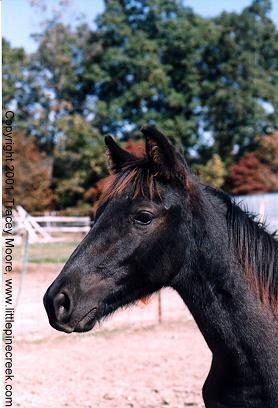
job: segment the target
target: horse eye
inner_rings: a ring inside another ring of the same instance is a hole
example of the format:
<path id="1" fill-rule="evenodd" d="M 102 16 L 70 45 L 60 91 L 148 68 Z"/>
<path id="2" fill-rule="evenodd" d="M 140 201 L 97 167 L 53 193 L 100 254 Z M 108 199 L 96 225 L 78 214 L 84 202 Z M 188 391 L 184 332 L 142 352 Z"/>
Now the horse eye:
<path id="1" fill-rule="evenodd" d="M 153 214 L 149 212 L 145 211 L 141 211 L 143 212 L 137 213 L 137 214 L 133 216 L 133 220 L 135 224 L 143 225 L 147 225 L 151 223 L 153 219 Z"/>

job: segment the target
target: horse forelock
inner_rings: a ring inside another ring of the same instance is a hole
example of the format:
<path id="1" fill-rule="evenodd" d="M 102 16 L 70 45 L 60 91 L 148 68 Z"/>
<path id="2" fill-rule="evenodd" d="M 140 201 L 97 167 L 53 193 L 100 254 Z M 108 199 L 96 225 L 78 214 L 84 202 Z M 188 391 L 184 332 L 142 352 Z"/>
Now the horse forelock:
<path id="1" fill-rule="evenodd" d="M 138 197 L 145 197 L 152 200 L 156 198 L 161 198 L 161 190 L 156 176 L 147 165 L 146 159 L 139 159 L 135 161 L 128 163 L 118 172 L 107 177 L 107 180 L 105 188 L 98 202 L 98 208 L 106 202 L 121 195 L 124 192 L 128 190 L 130 198 L 134 199 Z"/>

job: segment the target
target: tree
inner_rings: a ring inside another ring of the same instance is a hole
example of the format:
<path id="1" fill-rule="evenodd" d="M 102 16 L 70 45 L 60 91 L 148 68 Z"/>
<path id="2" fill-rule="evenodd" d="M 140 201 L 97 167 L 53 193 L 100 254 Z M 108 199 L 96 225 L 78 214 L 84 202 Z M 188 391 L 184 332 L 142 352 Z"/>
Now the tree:
<path id="1" fill-rule="evenodd" d="M 23 48 L 13 48 L 7 40 L 3 39 L 2 45 L 3 49 L 3 65 L 2 69 L 3 73 L 3 95 L 2 93 L 3 101 L 3 108 L 7 107 L 14 98 L 19 84 L 23 80 L 23 76 L 22 67 L 27 63 L 27 57 Z"/>
<path id="2" fill-rule="evenodd" d="M 14 163 L 15 171 L 15 196 L 16 204 L 20 204 L 28 211 L 33 212 L 41 212 L 52 209 L 54 205 L 55 198 L 53 190 L 50 188 L 51 178 L 51 172 L 52 164 L 50 159 L 46 154 L 39 151 L 33 139 L 21 132 L 17 132 L 14 134 L 15 142 L 15 159 Z"/>
<path id="3" fill-rule="evenodd" d="M 194 168 L 197 172 L 201 180 L 205 183 L 216 188 L 221 188 L 223 185 L 225 180 L 226 172 L 225 166 L 223 162 L 218 154 L 213 154 L 212 158 L 204 165 L 195 165 Z"/>
<path id="4" fill-rule="evenodd" d="M 111 132 L 117 135 L 125 134 L 127 128 L 136 129 L 147 122 L 154 122 L 178 145 L 183 145 L 187 150 L 197 142 L 198 136 L 198 109 L 199 99 L 198 70 L 196 64 L 200 59 L 205 39 L 204 33 L 208 23 L 195 15 L 190 9 L 186 8 L 178 1 L 166 0 L 123 1 L 107 0 L 104 13 L 97 19 L 97 29 L 103 49 L 101 56 L 96 62 L 102 74 L 102 79 L 99 83 L 95 122 L 97 127 L 103 132 Z"/>
<path id="5" fill-rule="evenodd" d="M 278 132 L 275 132 L 266 136 L 259 138 L 259 147 L 256 154 L 261 163 L 268 167 L 275 176 L 278 177 Z"/>
<path id="6" fill-rule="evenodd" d="M 46 152 L 50 153 L 53 147 L 53 140 L 49 140 L 51 135 L 50 104 L 51 96 L 44 87 L 44 83 L 41 78 L 33 62 L 34 57 L 27 55 L 22 48 L 14 48 L 10 46 L 9 42 L 3 39 L 3 107 L 6 109 L 13 109 L 16 113 L 16 127 L 27 136 L 34 136 L 34 139 L 30 139 L 30 143 L 34 142 Z"/>
<path id="7" fill-rule="evenodd" d="M 248 194 L 253 193 L 278 191 L 278 132 L 274 133 L 274 134 L 258 138 L 259 147 L 255 152 L 247 153 L 241 157 L 239 161 L 230 168 L 230 188 L 232 193 L 237 194 Z"/>
<path id="8" fill-rule="evenodd" d="M 145 122 L 154 122 L 165 131 L 176 145 L 183 145 L 188 161 L 194 158 L 204 163 L 216 152 L 225 163 L 230 156 L 237 158 L 247 151 L 256 147 L 255 135 L 277 128 L 277 77 L 278 63 L 277 28 L 268 16 L 271 6 L 269 0 L 255 0 L 239 14 L 225 12 L 213 19 L 201 18 L 177 0 L 106 0 L 104 12 L 97 18 L 95 30 L 80 21 L 74 29 L 59 22 L 59 13 L 48 21 L 43 32 L 37 36 L 38 50 L 28 61 L 24 70 L 26 77 L 15 100 L 20 101 L 18 110 L 23 112 L 26 133 L 34 135 L 43 149 L 51 154 L 55 145 L 56 121 L 65 116 L 76 113 L 82 116 L 102 133 L 110 132 L 126 140 L 127 131 L 136 130 Z M 209 132 L 214 143 L 208 146 L 204 143 L 204 132 Z M 68 3 L 63 0 L 58 8 L 66 8 Z"/>
<path id="9" fill-rule="evenodd" d="M 98 44 L 97 37 L 86 24 L 80 24 L 74 29 L 55 20 L 48 23 L 43 33 L 36 36 L 39 45 L 37 51 L 32 57 L 30 65 L 30 70 L 34 72 L 39 80 L 45 96 L 39 102 L 37 108 L 37 122 L 33 129 L 42 149 L 52 154 L 55 147 L 57 132 L 60 132 L 59 125 L 61 119 L 70 115 L 81 115 L 89 123 L 96 112 L 94 108 L 96 95 L 95 85 L 97 78 L 97 73 L 93 71 L 89 68 L 99 48 Z"/>
<path id="10" fill-rule="evenodd" d="M 250 153 L 246 153 L 243 157 L 240 158 L 239 162 L 232 166 L 230 171 L 232 188 L 231 187 L 231 192 L 235 194 L 247 194 L 263 192 L 267 191 L 264 180 L 265 175 L 261 164 L 256 156 L 255 152 Z"/>
<path id="11" fill-rule="evenodd" d="M 215 29 L 210 42 L 204 51 L 204 56 L 200 66 L 202 81 L 202 89 L 201 96 L 204 114 L 204 129 L 212 132 L 214 143 L 210 150 L 219 154 L 224 161 L 230 156 L 240 157 L 244 152 L 256 148 L 257 144 L 256 135 L 265 133 L 278 127 L 277 117 L 278 101 L 277 91 L 278 83 L 277 73 L 278 69 L 278 31 L 273 21 L 268 17 L 271 6 L 270 0 L 255 0 L 239 14 L 223 12 L 220 16 L 213 19 Z"/>
<path id="12" fill-rule="evenodd" d="M 60 120 L 57 124 L 60 134 L 56 135 L 58 140 L 54 152 L 53 175 L 53 187 L 56 193 L 56 209 L 61 210 L 68 208 L 73 211 L 72 207 L 76 207 L 79 212 L 86 212 L 90 208 L 88 198 L 84 194 L 97 180 L 107 174 L 104 148 L 104 144 L 102 138 L 96 129 L 93 128 L 80 116 L 76 114 L 67 116 Z"/>

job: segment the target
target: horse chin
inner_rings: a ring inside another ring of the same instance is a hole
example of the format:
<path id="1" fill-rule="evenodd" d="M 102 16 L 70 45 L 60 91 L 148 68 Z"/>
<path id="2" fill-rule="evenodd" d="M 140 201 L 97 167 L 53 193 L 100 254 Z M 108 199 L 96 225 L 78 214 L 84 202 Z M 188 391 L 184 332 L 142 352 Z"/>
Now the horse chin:
<path id="1" fill-rule="evenodd" d="M 94 307 L 89 312 L 85 314 L 79 322 L 78 322 L 73 331 L 76 332 L 86 332 L 92 330 L 96 323 L 98 319 L 97 318 L 97 309 L 98 308 Z"/>

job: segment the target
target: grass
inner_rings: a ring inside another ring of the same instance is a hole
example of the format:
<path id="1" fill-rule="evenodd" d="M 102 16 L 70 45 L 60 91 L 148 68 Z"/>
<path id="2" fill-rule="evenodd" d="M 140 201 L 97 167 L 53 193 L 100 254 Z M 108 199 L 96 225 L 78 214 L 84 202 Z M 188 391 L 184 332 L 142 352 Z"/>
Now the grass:
<path id="1" fill-rule="evenodd" d="M 43 263 L 65 263 L 73 251 L 77 246 L 79 242 L 76 241 L 72 242 L 59 242 L 32 244 L 29 245 L 28 254 L 28 263 L 42 264 Z M 16 246 L 13 252 L 15 262 L 22 262 L 23 247 L 21 246 Z"/>

